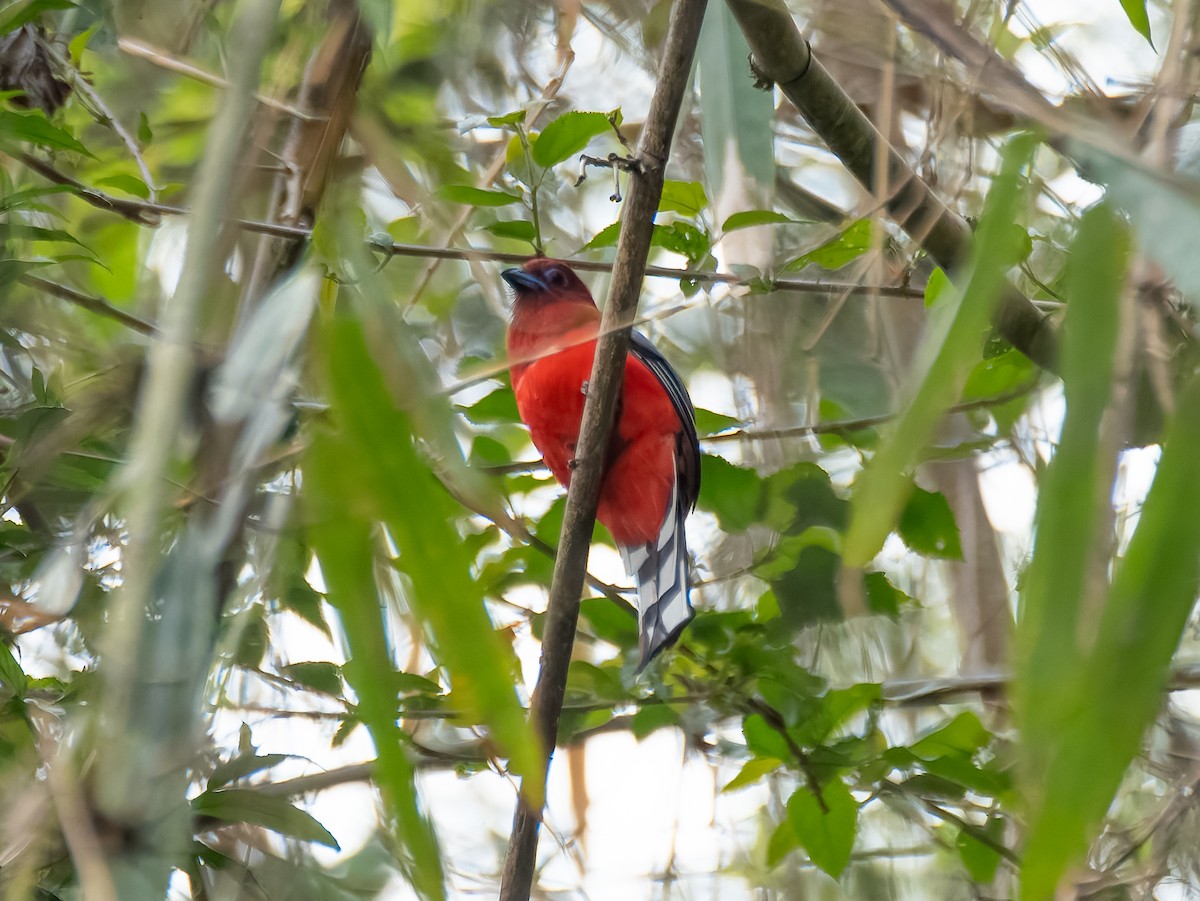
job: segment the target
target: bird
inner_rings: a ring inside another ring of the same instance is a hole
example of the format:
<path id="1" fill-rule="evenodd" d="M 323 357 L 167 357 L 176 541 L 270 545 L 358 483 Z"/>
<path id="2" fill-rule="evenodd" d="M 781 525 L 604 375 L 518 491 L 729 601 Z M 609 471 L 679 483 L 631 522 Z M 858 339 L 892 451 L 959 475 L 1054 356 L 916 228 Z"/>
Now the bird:
<path id="1" fill-rule="evenodd" d="M 639 630 L 639 673 L 659 652 L 672 645 L 694 614 L 691 602 L 685 519 L 697 502 L 700 485 L 700 454 L 694 409 L 683 380 L 648 339 L 635 329 L 631 335 L 622 388 L 607 449 L 596 517 L 608 529 L 636 586 Z M 565 261 L 539 257 L 501 273 L 515 294 L 506 343 L 517 409 L 547 467 L 561 485 L 568 486 L 602 317 L 589 290 Z"/>

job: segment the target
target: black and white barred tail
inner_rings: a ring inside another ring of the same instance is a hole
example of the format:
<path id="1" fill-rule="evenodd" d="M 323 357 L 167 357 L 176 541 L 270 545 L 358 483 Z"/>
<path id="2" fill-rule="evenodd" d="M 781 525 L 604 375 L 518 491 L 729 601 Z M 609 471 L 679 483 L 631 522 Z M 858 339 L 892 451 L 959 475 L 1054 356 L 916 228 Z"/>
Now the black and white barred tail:
<path id="1" fill-rule="evenodd" d="M 656 541 L 630 547 L 618 547 L 628 574 L 634 578 L 636 584 L 639 627 L 639 672 L 660 652 L 672 643 L 694 614 L 689 595 L 690 583 L 685 529 L 684 525 L 688 509 L 680 495 L 678 478 L 675 479 L 665 518 L 660 528 Z"/>

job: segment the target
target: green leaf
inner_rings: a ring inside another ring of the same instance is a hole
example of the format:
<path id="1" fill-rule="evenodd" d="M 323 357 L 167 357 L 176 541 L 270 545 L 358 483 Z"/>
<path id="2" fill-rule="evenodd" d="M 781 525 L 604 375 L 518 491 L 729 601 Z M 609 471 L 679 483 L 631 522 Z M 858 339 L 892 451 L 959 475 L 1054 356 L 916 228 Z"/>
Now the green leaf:
<path id="1" fill-rule="evenodd" d="M 1120 0 L 1120 4 L 1133 28 L 1154 48 L 1147 11 L 1146 0 Z"/>
<path id="2" fill-rule="evenodd" d="M 338 843 L 325 827 L 310 814 L 294 806 L 284 797 L 263 794 L 252 789 L 223 789 L 205 791 L 191 801 L 193 813 L 227 822 L 242 822 L 260 826 L 296 839 L 314 842 L 340 851 Z"/>
<path id="3" fill-rule="evenodd" d="M 551 121 L 541 132 L 533 143 L 531 152 L 534 162 L 544 168 L 549 168 L 581 152 L 593 138 L 608 131 L 610 127 L 608 115 L 600 112 L 570 111 Z"/>
<path id="4" fill-rule="evenodd" d="M 280 603 L 285 609 L 290 610 L 327 635 L 329 634 L 329 627 L 326 621 L 323 605 L 323 597 L 304 581 L 300 579 L 291 583 L 282 594 L 280 598 Z"/>
<path id="5" fill-rule="evenodd" d="M 91 153 L 67 131 L 51 123 L 40 110 L 20 113 L 9 110 L 0 110 L 0 145 L 11 146 L 22 142 L 26 142 L 51 150 L 61 150 L 79 153 L 92 158 Z"/>
<path id="6" fill-rule="evenodd" d="M 358 489 L 344 492 L 344 498 L 357 498 L 361 509 L 383 520 L 398 551 L 398 565 L 411 584 L 406 598 L 429 629 L 439 661 L 448 669 L 454 694 L 474 722 L 486 723 L 496 744 L 509 756 L 509 768 L 518 773 L 530 776 L 542 768 L 541 754 L 517 697 L 513 682 L 511 650 L 493 627 L 484 604 L 483 589 L 473 577 L 475 555 L 464 544 L 454 524 L 461 509 L 416 450 L 410 418 L 398 409 L 368 348 L 361 324 L 344 318 L 330 322 L 326 337 L 326 369 L 330 385 L 331 419 L 341 427 L 342 467 L 352 472 Z"/>
<path id="7" fill-rule="evenodd" d="M 349 500 L 362 494 L 363 483 L 346 469 L 346 442 L 320 430 L 314 436 L 303 468 L 305 491 L 311 517 L 311 544 L 316 552 L 328 591 L 327 597 L 339 614 L 351 657 L 342 671 L 359 700 L 355 719 L 368 727 L 378 757 L 375 775 L 389 818 L 394 820 L 411 864 L 407 874 L 419 892 L 427 898 L 445 898 L 444 877 L 436 836 L 418 803 L 414 770 L 404 748 L 404 736 L 396 720 L 395 692 L 378 675 L 393 670 L 385 617 L 373 576 L 374 563 L 372 526 Z M 343 737 L 354 724 L 347 721 L 337 734 Z"/>
<path id="8" fill-rule="evenodd" d="M 580 248 L 580 252 L 597 249 L 615 246 L 618 240 L 620 231 L 620 222 L 618 221 L 606 226 L 591 239 Z"/>
<path id="9" fill-rule="evenodd" d="M 761 508 L 763 489 L 762 479 L 752 470 L 736 466 L 719 457 L 706 454 L 701 457 L 701 490 L 699 505 L 717 516 L 722 529 L 729 532 L 743 531 L 758 520 Z"/>
<path id="10" fill-rule="evenodd" d="M 1084 664 L 1055 687 L 1063 704 L 1047 705 L 1072 713 L 1059 722 L 1058 740 L 1033 759 L 1036 764 L 1049 755 L 1048 764 L 1029 775 L 1045 772 L 1045 780 L 1029 792 L 1034 801 L 1022 870 L 1023 898 L 1050 897 L 1062 873 L 1085 853 L 1088 839 L 1101 822 L 1131 760 L 1139 753 L 1143 734 L 1161 709 L 1172 657 L 1188 622 L 1200 584 L 1200 454 L 1200 378 L 1193 377 L 1180 396 L 1154 479 L 1124 557 L 1117 566 L 1093 645 Z"/>
<path id="11" fill-rule="evenodd" d="M 99 187 L 113 187 L 119 190 L 145 200 L 150 198 L 150 191 L 147 185 L 140 178 L 127 174 L 118 174 L 99 179 L 94 183 Z"/>
<path id="12" fill-rule="evenodd" d="M 1122 157 L 1115 157 L 1089 146 L 1072 142 L 1069 151 L 1080 160 L 1089 179 L 1107 185 L 1106 200 L 1127 213 L 1139 239 L 1139 250 L 1159 263 L 1193 306 L 1200 301 L 1200 258 L 1188 237 L 1200 228 L 1200 188 L 1195 179 L 1143 167 Z"/>
<path id="13" fill-rule="evenodd" d="M 623 608 L 607 598 L 585 598 L 581 603 L 580 615 L 586 623 L 589 631 L 597 637 L 623 649 L 634 647 L 637 643 L 637 621 L 632 608 Z"/>
<path id="14" fill-rule="evenodd" d="M 842 689 L 831 689 L 820 698 L 814 712 L 804 714 L 803 722 L 789 730 L 798 743 L 804 745 L 817 745 L 824 742 L 852 716 L 863 711 L 879 700 L 881 693 L 880 685 L 872 683 L 861 683 Z"/>
<path id="15" fill-rule="evenodd" d="M 308 661 L 294 663 L 282 667 L 281 674 L 307 687 L 339 698 L 343 691 L 341 668 L 335 663 L 324 661 Z"/>
<path id="16" fill-rule="evenodd" d="M 137 140 L 142 147 L 146 147 L 152 143 L 153 139 L 153 133 L 148 118 L 144 112 L 139 112 L 137 131 Z"/>
<path id="17" fill-rule="evenodd" d="M 901 607 L 913 603 L 913 598 L 892 584 L 885 574 L 881 572 L 871 572 L 864 574 L 864 586 L 868 608 L 874 613 L 881 614 L 895 619 L 899 614 Z"/>
<path id="18" fill-rule="evenodd" d="M 64 230 L 47 228 L 19 223 L 6 222 L 0 224 L 0 241 L 15 240 L 68 243 L 86 248 L 75 236 Z"/>
<path id="19" fill-rule="evenodd" d="M 435 196 L 442 200 L 477 207 L 498 207 L 520 202 L 520 197 L 503 191 L 483 189 L 467 185 L 447 185 L 440 188 L 435 192 Z"/>
<path id="20" fill-rule="evenodd" d="M 1031 835 L 1039 836 L 1040 845 L 1028 847 L 1024 880 L 1034 898 L 1052 891 L 1062 871 L 1084 850 L 1086 832 L 1100 802 L 1095 790 L 1076 785 L 1068 772 L 1062 785 L 1047 782 L 1062 763 L 1079 753 L 1096 754 L 1111 766 L 1123 756 L 1116 741 L 1115 721 L 1105 723 L 1115 734 L 1098 740 L 1089 734 L 1078 713 L 1085 654 L 1078 640 L 1062 641 L 1063 635 L 1079 635 L 1083 615 L 1091 620 L 1096 614 L 1085 610 L 1097 548 L 1106 546 L 1105 525 L 1094 512 L 1108 503 L 1112 457 L 1103 455 L 1097 437 L 1112 396 L 1115 356 L 1120 330 L 1120 297 L 1130 254 L 1129 233 L 1110 209 L 1099 205 L 1084 215 L 1069 258 L 1066 279 L 1068 300 L 1061 353 L 1066 411 L 1058 447 L 1043 477 L 1037 510 L 1033 558 L 1025 574 L 1016 640 L 1015 715 L 1022 731 L 1022 772 L 1032 803 Z M 1153 662 L 1133 657 L 1131 648 L 1118 652 L 1110 664 L 1117 673 L 1135 665 L 1142 675 L 1153 672 Z M 1101 794 L 1116 786 L 1101 778 L 1099 759 L 1082 764 Z M 1164 609 L 1149 610 L 1149 622 L 1163 624 Z M 1145 513 L 1134 539 L 1146 524 Z M 1121 711 L 1127 722 L 1134 711 Z M 1178 535 L 1165 539 L 1174 546 Z M 1074 753 L 1068 745 L 1081 743 Z M 1115 707 L 1107 715 L 1118 717 Z"/>
<path id="21" fill-rule="evenodd" d="M 840 269 L 864 254 L 869 249 L 871 241 L 872 221 L 868 219 L 861 219 L 852 223 L 835 238 L 792 260 L 783 266 L 783 271 L 793 271 L 802 269 L 809 265 L 816 265 L 831 271 Z"/>
<path id="22" fill-rule="evenodd" d="M 434 697 L 442 695 L 442 687 L 436 682 L 418 674 L 403 672 L 396 672 L 391 675 L 397 694 L 401 696 L 423 695 Z"/>
<path id="23" fill-rule="evenodd" d="M 968 401 L 993 398 L 1031 386 L 1037 375 L 1036 365 L 1023 354 L 1009 346 L 1002 352 L 994 356 L 989 356 L 982 360 L 973 368 L 963 388 L 962 399 Z"/>
<path id="24" fill-rule="evenodd" d="M 776 866 L 792 851 L 800 847 L 799 839 L 790 821 L 786 818 L 777 825 L 768 842 L 767 855 L 767 865 L 772 868 Z"/>
<path id="25" fill-rule="evenodd" d="M 857 829 L 858 805 L 843 781 L 838 777 L 821 787 L 821 796 L 825 809 L 808 788 L 803 786 L 795 791 L 787 802 L 788 821 L 800 844 L 807 852 L 814 864 L 835 879 L 839 878 L 849 861 Z"/>
<path id="26" fill-rule="evenodd" d="M 483 226 L 484 230 L 498 237 L 510 238 L 530 242 L 535 239 L 535 230 L 532 223 L 524 220 L 508 220 L 493 223 Z"/>
<path id="27" fill-rule="evenodd" d="M 634 716 L 631 723 L 631 732 L 639 741 L 658 729 L 679 725 L 679 716 L 671 706 L 666 704 L 650 704 L 640 708 Z"/>
<path id="28" fill-rule="evenodd" d="M 673 211 L 689 217 L 696 217 L 708 207 L 708 199 L 703 187 L 699 182 L 688 182 L 673 180 L 665 180 L 659 205 L 659 211 Z"/>
<path id="29" fill-rule="evenodd" d="M 963 556 L 958 529 L 948 502 L 943 494 L 914 487 L 899 520 L 898 529 L 899 535 L 910 549 L 926 556 L 960 560 Z"/>
<path id="30" fill-rule="evenodd" d="M 494 127 L 505 127 L 514 126 L 523 123 L 526 118 L 526 111 L 523 109 L 518 109 L 501 116 L 487 117 L 488 124 Z"/>
<path id="31" fill-rule="evenodd" d="M 991 734 L 982 724 L 977 715 L 971 712 L 963 712 L 948 723 L 914 742 L 907 748 L 915 757 L 930 760 L 948 755 L 963 754 L 970 755 L 987 745 L 991 739 Z"/>
<path id="32" fill-rule="evenodd" d="M 993 816 L 989 818 L 982 829 L 975 827 L 960 829 L 955 839 L 955 847 L 972 881 L 981 884 L 989 884 L 995 878 L 1002 856 L 992 846 L 980 840 L 980 836 L 991 840 L 991 844 L 1002 844 L 1004 840 L 1005 822 L 1003 818 Z"/>
<path id="33" fill-rule="evenodd" d="M 74 8 L 78 5 L 70 0 L 24 0 L 26 1 L 10 4 L 5 9 L 6 14 L 0 21 L 0 35 L 6 35 L 20 27 L 39 18 L 44 11 L 57 10 Z"/>
<path id="34" fill-rule="evenodd" d="M 465 416 L 472 422 L 476 424 L 515 423 L 521 420 L 516 406 L 515 397 L 511 389 L 506 386 L 493 391 L 470 406 L 465 408 L 461 408 Z"/>
<path id="35" fill-rule="evenodd" d="M 752 714 L 744 718 L 743 725 L 743 732 L 748 748 L 755 756 L 783 760 L 792 760 L 793 756 L 785 738 L 775 729 L 759 714 Z"/>
<path id="36" fill-rule="evenodd" d="M 775 115 L 772 93 L 758 90 L 752 79 L 745 77 L 746 63 L 751 49 L 727 4 L 717 3 L 707 7 L 696 53 L 699 75 L 700 123 L 706 182 L 719 197 L 729 190 L 743 196 L 767 200 L 774 190 L 775 156 L 773 127 Z M 727 186 L 727 179 L 735 183 Z M 731 230 L 727 223 L 723 230 Z"/>
<path id="37" fill-rule="evenodd" d="M 943 309 L 944 326 L 931 328 L 919 355 L 929 362 L 916 370 L 915 381 L 903 413 L 891 424 L 877 451 L 855 484 L 850 522 L 845 539 L 843 556 L 848 567 L 865 567 L 878 552 L 904 507 L 911 485 L 911 474 L 944 412 L 961 394 L 961 388 L 980 351 L 983 336 L 1005 281 L 1006 260 L 1013 258 L 1014 233 L 1009 226 L 1016 220 L 1023 193 L 1021 173 L 1037 145 L 1033 137 L 1026 135 L 1014 139 L 1004 152 L 1002 168 L 989 193 L 973 250 L 973 261 L 961 298 Z"/>
<path id="38" fill-rule="evenodd" d="M 651 245 L 661 247 L 686 257 L 691 265 L 697 265 L 707 257 L 711 249 L 711 237 L 703 230 L 687 222 L 678 221 L 668 225 L 653 225 Z"/>
<path id="39" fill-rule="evenodd" d="M 746 762 L 736 776 L 720 790 L 722 793 L 731 792 L 747 786 L 756 783 L 764 777 L 782 769 L 785 765 L 784 761 L 776 758 L 765 757 L 755 757 Z"/>
<path id="40" fill-rule="evenodd" d="M 710 436 L 733 429 L 739 428 L 744 424 L 736 418 L 697 407 L 695 411 L 695 416 L 697 432 L 702 436 Z"/>
<path id="41" fill-rule="evenodd" d="M 210 777 L 207 786 L 210 791 L 250 775 L 273 767 L 289 759 L 296 759 L 294 755 L 282 754 L 273 754 L 259 755 L 252 753 L 241 754 L 217 766 Z"/>
<path id="42" fill-rule="evenodd" d="M 0 197 L 0 213 L 12 210 L 29 209 L 61 215 L 58 211 L 49 206 L 33 203 L 36 198 L 54 194 L 76 192 L 76 188 L 71 185 L 51 185 L 23 189 Z"/>
<path id="43" fill-rule="evenodd" d="M 478 435 L 473 439 L 467 463 L 472 466 L 499 466 L 512 462 L 512 456 L 504 444 L 486 435 Z"/>
<path id="44" fill-rule="evenodd" d="M 0 686 L 9 697 L 22 698 L 28 687 L 28 678 L 6 642 L 0 641 Z"/>
<path id="45" fill-rule="evenodd" d="M 771 224 L 794 223 L 798 221 L 784 214 L 769 210 L 749 210 L 735 213 L 728 217 L 722 225 L 721 231 L 725 233 L 744 228 Z"/>

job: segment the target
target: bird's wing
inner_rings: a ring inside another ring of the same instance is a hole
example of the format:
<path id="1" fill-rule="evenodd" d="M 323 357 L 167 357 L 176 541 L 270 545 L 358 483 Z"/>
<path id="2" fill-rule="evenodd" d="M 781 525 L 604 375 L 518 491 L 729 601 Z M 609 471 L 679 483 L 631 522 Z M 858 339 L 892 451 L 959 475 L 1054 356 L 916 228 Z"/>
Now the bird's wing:
<path id="1" fill-rule="evenodd" d="M 683 381 L 666 359 L 642 333 L 634 330 L 631 337 L 630 353 L 648 367 L 666 391 L 682 426 L 676 450 L 677 482 L 683 490 L 677 501 L 686 511 L 694 508 L 700 488 L 700 452 L 693 405 Z"/>

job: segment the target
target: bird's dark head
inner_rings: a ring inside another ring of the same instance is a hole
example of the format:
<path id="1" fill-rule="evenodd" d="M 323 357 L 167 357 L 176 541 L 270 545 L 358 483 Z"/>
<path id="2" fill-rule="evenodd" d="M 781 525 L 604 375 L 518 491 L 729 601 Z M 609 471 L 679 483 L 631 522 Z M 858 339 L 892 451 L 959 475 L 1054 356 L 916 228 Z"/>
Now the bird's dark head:
<path id="1" fill-rule="evenodd" d="M 539 305 L 556 302 L 582 302 L 594 306 L 594 301 L 588 289 L 566 262 L 560 260 L 544 258 L 529 259 L 521 268 L 512 268 L 502 271 L 502 278 L 514 289 L 516 306 Z"/>

